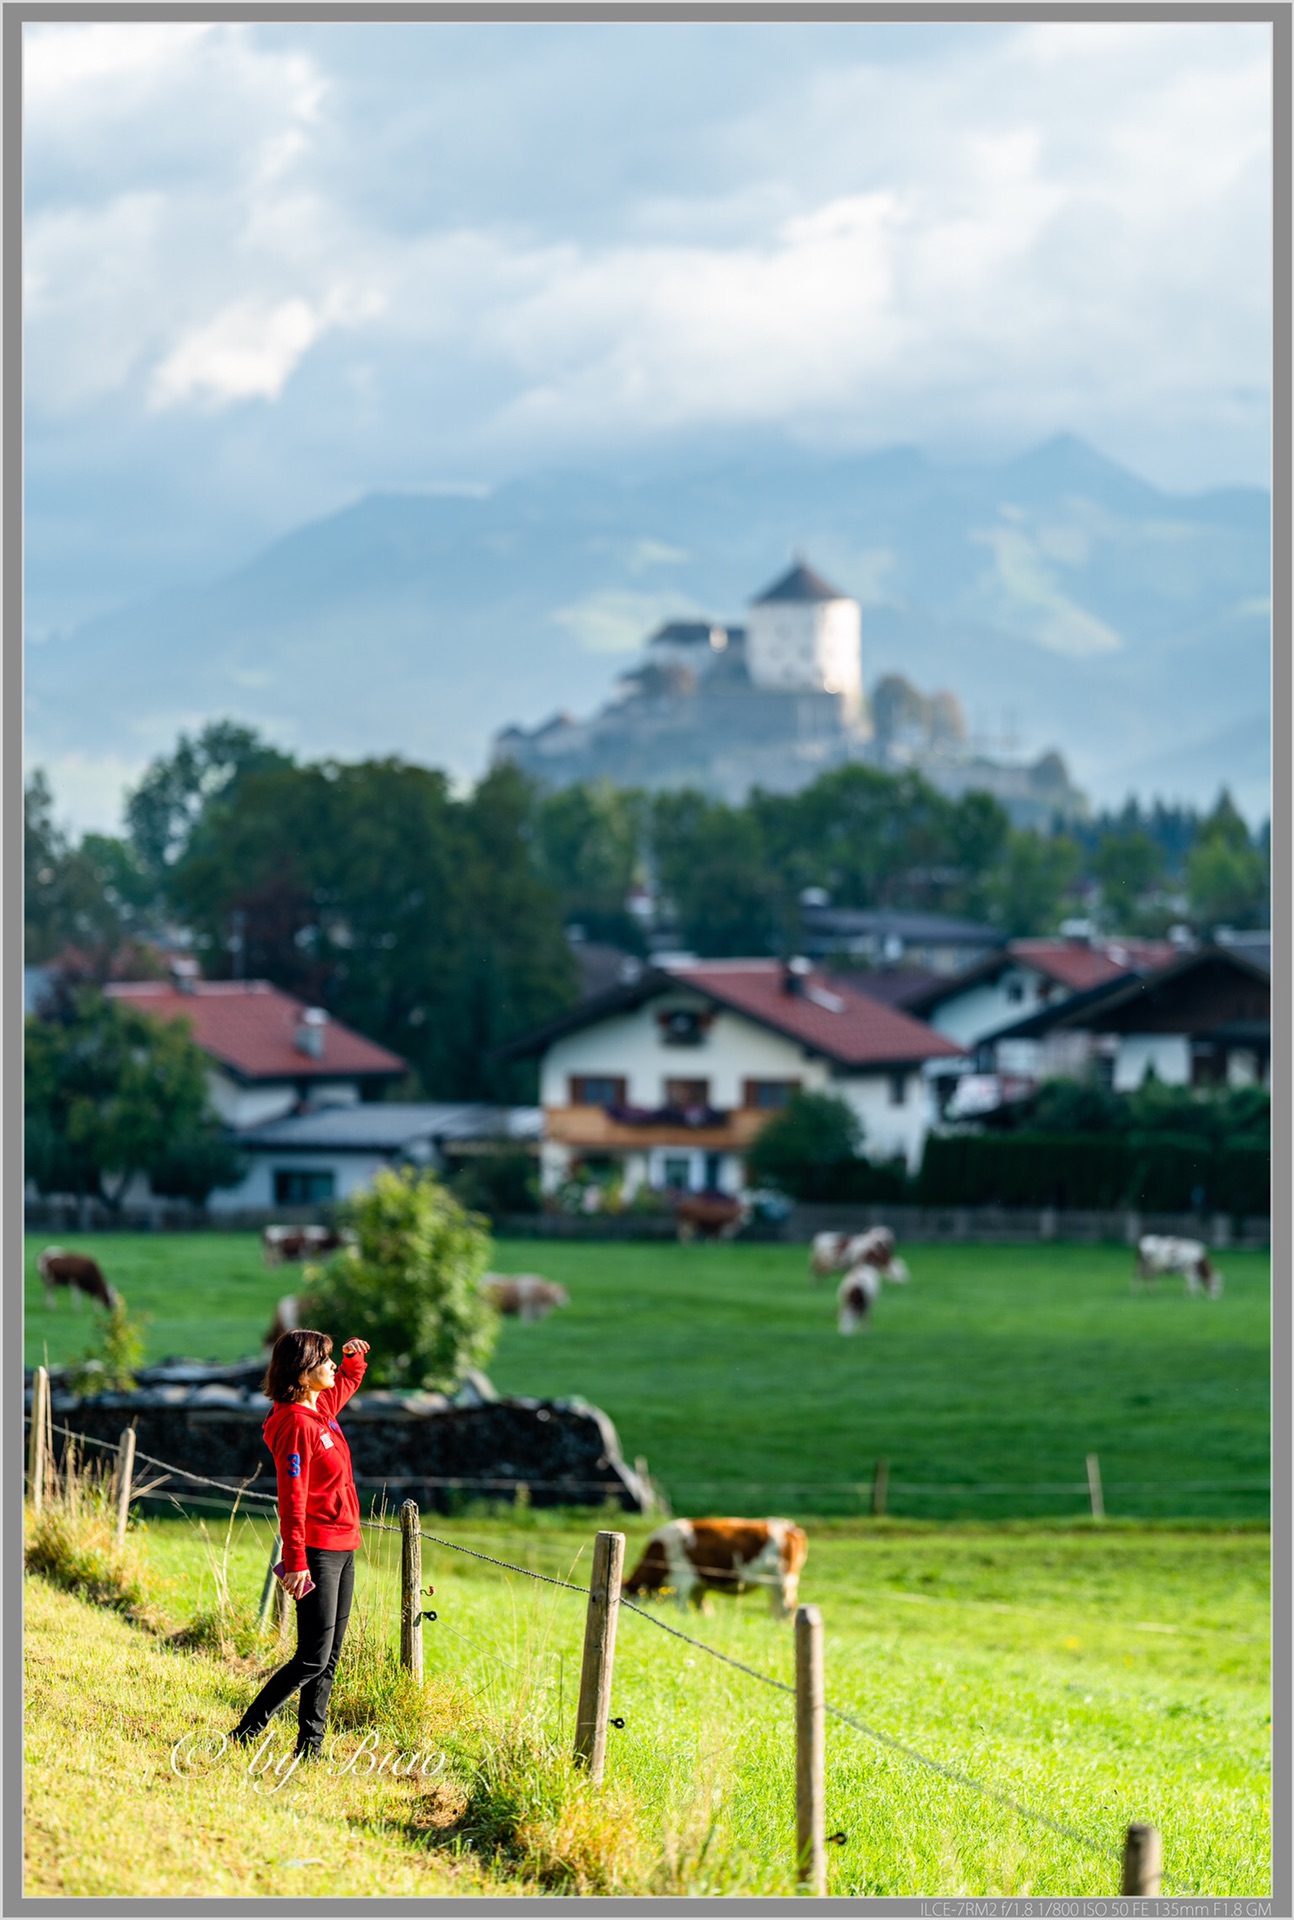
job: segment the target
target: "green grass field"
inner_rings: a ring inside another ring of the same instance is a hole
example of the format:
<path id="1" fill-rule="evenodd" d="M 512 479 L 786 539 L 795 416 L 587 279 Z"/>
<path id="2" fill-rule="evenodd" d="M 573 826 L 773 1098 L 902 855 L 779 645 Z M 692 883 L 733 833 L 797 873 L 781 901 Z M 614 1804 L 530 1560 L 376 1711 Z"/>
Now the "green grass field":
<path id="1" fill-rule="evenodd" d="M 1166 1892 L 1260 1896 L 1270 1885 L 1267 1538 L 1256 1530 L 928 1527 L 897 1522 L 815 1522 L 801 1596 L 824 1610 L 828 1698 L 890 1737 L 1077 1831 L 1076 1842 L 838 1722 L 827 1722 L 827 1829 L 847 1836 L 829 1849 L 830 1892 L 837 1895 L 1118 1895 L 1121 1836 L 1129 1819 L 1151 1819 L 1164 1833 Z M 230 1726 L 258 1682 L 203 1655 L 151 1651 L 143 1635 L 32 1580 L 29 1601 L 29 1894 L 499 1892 L 506 1873 L 400 1813 L 417 1781 L 386 1789 L 377 1807 L 339 1769 L 359 1741 L 353 1729 L 339 1734 L 331 1771 L 302 1777 L 279 1803 L 249 1795 L 229 1759 L 173 1779 L 166 1756 L 181 1734 Z M 634 1844 L 618 1891 L 757 1895 L 793 1892 L 793 1725 L 790 1699 L 623 1612 L 617 1654 L 606 1794 Z M 438 1619 L 425 1628 L 428 1687 L 460 1687 L 473 1725 L 527 1729 L 570 1748 L 584 1608 L 576 1596 L 428 1545 L 423 1574 L 435 1584 Z M 427 1522 L 456 1541 L 576 1581 L 586 1578 L 595 1521 L 536 1514 L 491 1522 Z M 208 1542 L 190 1521 L 153 1519 L 142 1529 L 143 1550 L 175 1619 L 212 1605 L 225 1530 L 210 1519 Z M 792 1676 L 792 1635 L 754 1595 L 684 1619 L 667 1603 L 659 1616 L 776 1679 Z M 360 1560 L 357 1614 L 379 1635 L 395 1636 L 398 1539 L 370 1532 Z M 267 1523 L 235 1522 L 225 1561 L 234 1597 L 255 1601 L 266 1561 Z M 279 1748 L 291 1745 L 291 1713 L 278 1726 Z M 627 1522 L 632 1556 L 647 1525 Z"/>
<path id="2" fill-rule="evenodd" d="M 490 1372 L 503 1392 L 584 1396 L 612 1414 L 628 1459 L 643 1453 L 678 1511 L 792 1512 L 811 1535 L 801 1598 L 823 1607 L 828 1698 L 886 1736 L 1078 1831 L 1077 1842 L 839 1722 L 827 1723 L 828 1810 L 830 1889 L 835 1895 L 1117 1895 L 1125 1824 L 1148 1818 L 1164 1832 L 1166 1894 L 1263 1895 L 1269 1888 L 1268 1261 L 1230 1255 L 1221 1300 L 1132 1295 L 1125 1249 L 912 1247 L 912 1285 L 886 1291 L 868 1336 L 839 1338 L 831 1287 L 806 1285 L 803 1250 L 773 1246 L 662 1247 L 510 1241 L 496 1246 L 496 1269 L 543 1272 L 569 1286 L 572 1306 L 537 1325 L 506 1324 Z M 29 1580 L 29 1893 L 476 1894 L 538 1890 L 523 1870 L 430 1829 L 409 1783 L 364 1787 L 333 1772 L 308 1776 L 287 1804 L 246 1797 L 228 1769 L 179 1780 L 166 1762 L 179 1733 L 229 1726 L 256 1685 L 252 1672 L 173 1650 L 33 1578 Z M 792 1893 L 793 1747 L 791 1701 L 626 1612 L 620 1622 L 606 1803 L 627 1837 L 613 1890 L 651 1895 Z M 581 1598 L 428 1545 L 438 1621 L 425 1627 L 429 1685 L 464 1688 L 472 1727 L 571 1742 L 584 1607 Z M 232 1359 L 253 1351 L 293 1270 L 265 1271 L 253 1235 L 80 1238 L 149 1323 L 149 1353 Z M 428 1530 L 537 1570 L 585 1581 L 597 1516 L 535 1512 L 425 1519 Z M 153 1514 L 137 1534 L 169 1614 L 180 1621 L 213 1605 L 225 1523 Z M 792 1637 L 754 1594 L 700 1619 L 658 1615 L 775 1679 L 791 1677 Z M 90 1338 L 92 1309 L 45 1308 L 32 1241 L 28 1250 L 26 1358 L 71 1359 Z M 360 1564 L 360 1614 L 379 1640 L 396 1633 L 395 1540 L 369 1532 Z M 228 1539 L 229 1592 L 254 1603 L 266 1565 L 269 1522 L 238 1519 Z M 876 1457 L 890 1461 L 891 1519 L 860 1519 Z M 1109 1523 L 1084 1518 L 1086 1453 L 1100 1454 Z M 652 1523 L 625 1519 L 631 1557 Z"/>
<path id="3" fill-rule="evenodd" d="M 501 1392 L 585 1397 L 612 1415 L 628 1460 L 642 1454 L 677 1509 L 855 1515 L 867 1509 L 875 1460 L 889 1460 L 891 1513 L 919 1518 L 1073 1517 L 1086 1511 L 1085 1455 L 1098 1454 L 1109 1516 L 1266 1520 L 1268 1505 L 1269 1262 L 1264 1254 L 1228 1254 L 1222 1299 L 1185 1298 L 1180 1281 L 1134 1296 L 1127 1249 L 1100 1246 L 978 1247 L 949 1245 L 909 1248 L 912 1284 L 885 1290 L 870 1333 L 845 1340 L 835 1332 L 833 1287 L 806 1285 L 803 1249 L 773 1245 L 690 1246 L 500 1241 L 493 1259 L 498 1271 L 540 1271 L 570 1288 L 571 1306 L 534 1325 L 506 1323 L 490 1371 Z M 256 1351 L 278 1295 L 293 1288 L 294 1269 L 265 1270 L 255 1235 L 121 1235 L 67 1238 L 97 1256 L 136 1312 L 147 1314 L 149 1358 L 178 1354 L 229 1360 Z M 26 1362 L 62 1361 L 83 1350 L 96 1309 L 61 1298 L 50 1312 L 34 1270 L 41 1239 L 28 1241 Z"/>

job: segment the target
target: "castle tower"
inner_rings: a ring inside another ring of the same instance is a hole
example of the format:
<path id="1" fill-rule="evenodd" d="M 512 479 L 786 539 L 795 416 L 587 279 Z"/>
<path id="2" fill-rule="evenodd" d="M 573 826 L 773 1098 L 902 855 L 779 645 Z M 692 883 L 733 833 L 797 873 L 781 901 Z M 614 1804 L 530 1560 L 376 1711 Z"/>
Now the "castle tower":
<path id="1" fill-rule="evenodd" d="M 747 660 L 752 681 L 758 686 L 779 691 L 825 691 L 841 696 L 849 719 L 862 719 L 861 616 L 859 603 L 830 585 L 799 558 L 790 570 L 752 603 L 747 624 Z"/>

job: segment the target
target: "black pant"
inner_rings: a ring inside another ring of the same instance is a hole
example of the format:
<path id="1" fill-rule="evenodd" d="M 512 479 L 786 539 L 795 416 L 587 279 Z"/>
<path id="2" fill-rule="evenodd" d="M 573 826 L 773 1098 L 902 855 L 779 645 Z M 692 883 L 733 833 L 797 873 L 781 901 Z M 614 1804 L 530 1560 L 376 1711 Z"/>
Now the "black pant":
<path id="1" fill-rule="evenodd" d="M 258 1735 L 278 1708 L 300 1687 L 297 1751 L 319 1747 L 324 1733 L 327 1709 L 338 1659 L 350 1613 L 354 1579 L 354 1550 L 337 1551 L 306 1547 L 306 1560 L 316 1587 L 303 1599 L 295 1602 L 297 1621 L 297 1648 L 291 1659 L 271 1676 L 244 1714 L 235 1733 Z"/>

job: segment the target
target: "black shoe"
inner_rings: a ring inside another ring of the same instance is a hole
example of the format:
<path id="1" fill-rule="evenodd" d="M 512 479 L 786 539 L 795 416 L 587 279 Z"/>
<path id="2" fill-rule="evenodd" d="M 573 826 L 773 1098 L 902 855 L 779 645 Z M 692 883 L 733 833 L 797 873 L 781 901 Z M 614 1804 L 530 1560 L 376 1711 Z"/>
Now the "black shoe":
<path id="1" fill-rule="evenodd" d="M 310 1743 L 303 1746 L 298 1746 L 295 1750 L 295 1758 L 302 1762 L 313 1762 L 322 1760 L 322 1743 Z"/>
<path id="2" fill-rule="evenodd" d="M 227 1740 L 232 1745 L 247 1749 L 251 1748 L 259 1742 L 263 1734 L 263 1729 L 254 1732 L 241 1727 L 236 1727 L 227 1734 Z"/>

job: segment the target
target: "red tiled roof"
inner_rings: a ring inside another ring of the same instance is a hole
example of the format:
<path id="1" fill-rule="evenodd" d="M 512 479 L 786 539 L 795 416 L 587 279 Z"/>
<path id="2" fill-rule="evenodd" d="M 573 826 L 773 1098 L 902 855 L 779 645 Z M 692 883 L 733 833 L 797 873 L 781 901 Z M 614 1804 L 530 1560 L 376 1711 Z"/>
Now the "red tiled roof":
<path id="1" fill-rule="evenodd" d="M 298 1049 L 294 1037 L 306 1004 L 262 981 L 196 981 L 192 992 L 181 992 L 169 981 L 109 982 L 104 991 L 162 1020 L 182 1018 L 190 1023 L 196 1044 L 215 1060 L 249 1081 L 401 1074 L 408 1064 L 401 1058 L 330 1017 L 324 1026 L 322 1055 L 318 1059 Z"/>
<path id="2" fill-rule="evenodd" d="M 961 1055 L 962 1050 L 924 1023 L 857 990 L 829 974 L 814 971 L 802 977 L 798 994 L 784 991 L 782 964 L 773 960 L 703 962 L 669 966 L 671 976 L 700 990 L 715 1002 L 752 1018 L 845 1065 L 858 1067 L 905 1063 Z"/>
<path id="3" fill-rule="evenodd" d="M 1076 942 L 1041 939 L 1016 939 L 1009 944 L 1011 955 L 1032 966 L 1072 992 L 1082 992 L 1133 970 L 1142 971 L 1165 965 L 1178 955 L 1171 943 L 1145 941 L 1111 942 L 1101 949 Z"/>

